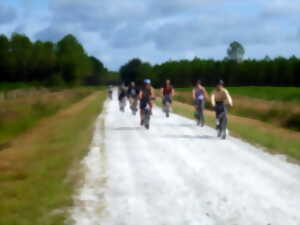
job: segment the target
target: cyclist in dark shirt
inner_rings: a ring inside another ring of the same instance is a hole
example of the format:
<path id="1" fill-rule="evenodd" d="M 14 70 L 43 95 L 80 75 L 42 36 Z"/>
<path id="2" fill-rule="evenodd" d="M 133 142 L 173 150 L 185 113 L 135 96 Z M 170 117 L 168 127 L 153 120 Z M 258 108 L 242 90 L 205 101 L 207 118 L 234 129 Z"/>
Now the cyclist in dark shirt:
<path id="1" fill-rule="evenodd" d="M 195 112 L 196 110 L 195 116 L 197 120 L 197 124 L 203 126 L 204 126 L 205 122 L 204 114 L 205 104 L 205 99 L 208 99 L 209 97 L 209 96 L 205 88 L 200 80 L 198 80 L 195 87 L 192 92 L 192 96 L 194 101 L 195 107 Z"/>
<path id="2" fill-rule="evenodd" d="M 155 91 L 151 84 L 151 80 L 149 79 L 145 79 L 144 82 L 144 87 L 140 90 L 139 94 L 140 104 L 140 111 L 141 125 L 144 125 L 144 117 L 145 109 L 148 105 L 150 108 L 150 110 L 152 113 L 153 101 L 155 98 Z"/>
<path id="3" fill-rule="evenodd" d="M 127 94 L 128 99 L 130 104 L 130 107 L 134 115 L 135 115 L 138 110 L 137 109 L 139 94 L 139 89 L 136 87 L 135 82 L 131 82 L 131 83 L 128 89 Z"/>

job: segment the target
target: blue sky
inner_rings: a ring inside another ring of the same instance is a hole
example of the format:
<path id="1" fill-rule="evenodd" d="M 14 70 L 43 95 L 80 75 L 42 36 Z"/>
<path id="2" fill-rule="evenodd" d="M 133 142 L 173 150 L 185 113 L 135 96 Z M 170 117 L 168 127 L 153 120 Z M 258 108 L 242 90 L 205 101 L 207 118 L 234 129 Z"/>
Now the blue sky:
<path id="1" fill-rule="evenodd" d="M 53 0 L 49 1 L 33 0 L 1 0 L 0 5 L 0 32 L 9 35 L 13 32 L 25 33 L 33 39 L 49 40 L 56 41 L 69 33 L 73 33 L 82 42 L 88 53 L 97 57 L 112 69 L 117 69 L 131 58 L 137 57 L 156 64 L 171 59 L 190 59 L 196 57 L 221 59 L 225 57 L 228 45 L 233 41 L 239 41 L 245 46 L 247 58 L 263 58 L 266 54 L 272 57 L 283 56 L 288 57 L 294 55 L 300 57 L 300 0 L 166 0 Z"/>

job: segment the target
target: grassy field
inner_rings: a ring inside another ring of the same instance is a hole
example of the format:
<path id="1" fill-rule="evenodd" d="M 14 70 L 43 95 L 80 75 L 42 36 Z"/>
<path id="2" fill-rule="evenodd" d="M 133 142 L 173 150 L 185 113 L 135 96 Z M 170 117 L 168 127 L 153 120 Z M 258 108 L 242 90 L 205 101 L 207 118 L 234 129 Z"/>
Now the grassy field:
<path id="1" fill-rule="evenodd" d="M 3 82 L 1 83 L 0 84 L 0 92 L 3 91 L 8 91 L 17 89 L 21 89 L 30 88 L 34 86 L 36 86 L 36 85 L 29 83 L 16 82 L 12 83 L 7 83 Z"/>
<path id="2" fill-rule="evenodd" d="M 271 101 L 281 101 L 285 103 L 300 103 L 300 88 L 294 87 L 231 87 L 229 89 L 233 96 L 243 96 L 260 99 Z"/>
<path id="3" fill-rule="evenodd" d="M 0 152 L 0 225 L 60 225 L 64 224 L 69 208 L 72 204 L 72 197 L 74 189 L 74 185 L 78 180 L 78 174 L 70 174 L 71 169 L 78 169 L 80 161 L 87 151 L 90 143 L 93 130 L 93 124 L 100 110 L 105 97 L 103 92 L 90 95 L 90 96 L 50 117 L 43 119 L 33 128 L 21 135 L 12 142 L 11 146 Z"/>
<path id="4" fill-rule="evenodd" d="M 278 126 L 300 131 L 300 105 L 298 101 L 300 98 L 300 93 L 299 88 L 259 87 L 234 87 L 232 88 L 228 88 L 233 97 L 234 101 L 234 107 L 230 110 L 231 114 L 259 120 L 275 124 Z M 177 95 L 175 99 L 183 103 L 192 104 L 191 88 L 187 89 L 177 89 Z M 207 107 L 210 108 L 210 104 L 207 104 Z M 283 101 L 284 98 L 287 101 Z M 211 88 L 208 89 L 211 91 Z"/>
<path id="5" fill-rule="evenodd" d="M 261 147 L 265 149 L 269 152 L 276 154 L 284 154 L 290 157 L 291 161 L 295 159 L 300 163 L 300 134 L 296 132 L 274 126 L 270 124 L 251 119 L 248 119 L 233 115 L 229 117 L 229 129 L 231 134 L 248 142 Z M 174 112 L 187 117 L 194 119 L 194 108 L 190 105 L 178 102 L 174 102 Z M 207 110 L 205 114 L 207 124 L 212 127 L 215 127 L 215 114 Z"/>
<path id="6" fill-rule="evenodd" d="M 248 86 L 245 86 L 241 87 L 229 87 L 227 88 L 233 96 L 241 96 L 259 99 L 264 100 L 280 102 L 289 103 L 295 103 L 299 104 L 300 102 L 300 88 L 298 87 L 268 87 Z M 176 90 L 187 92 L 191 92 L 193 88 L 180 88 Z M 213 88 L 211 87 L 207 87 L 208 91 L 211 92 Z"/>
<path id="7" fill-rule="evenodd" d="M 72 104 L 80 100 L 92 92 L 93 91 L 89 89 L 85 89 L 80 88 L 76 89 L 72 89 L 61 91 L 55 91 L 50 92 L 44 89 L 42 90 L 36 90 L 33 95 L 29 93 L 30 91 L 26 89 L 21 90 L 25 93 L 20 97 L 14 98 L 10 98 L 0 101 L 0 152 L 1 150 L 1 145 L 7 145 L 12 138 L 26 130 L 35 125 L 40 119 L 53 114 L 59 110 Z"/>

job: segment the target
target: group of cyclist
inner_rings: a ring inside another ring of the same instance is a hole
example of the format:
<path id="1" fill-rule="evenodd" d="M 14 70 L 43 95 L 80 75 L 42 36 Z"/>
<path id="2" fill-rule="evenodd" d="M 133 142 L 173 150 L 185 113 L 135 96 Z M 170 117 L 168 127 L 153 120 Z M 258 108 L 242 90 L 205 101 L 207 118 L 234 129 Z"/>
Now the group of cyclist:
<path id="1" fill-rule="evenodd" d="M 210 100 L 216 114 L 216 125 L 218 132 L 218 137 L 226 138 L 227 116 L 227 105 L 233 106 L 233 102 L 231 97 L 228 91 L 224 86 L 224 82 L 222 80 L 218 81 L 215 88 L 211 94 L 210 99 L 208 93 L 206 89 L 200 80 L 195 83 L 196 84 L 192 91 L 192 97 L 194 102 L 195 110 L 195 117 L 199 126 L 204 126 L 205 122 L 204 115 L 205 103 Z M 128 99 L 131 109 L 134 115 L 138 112 L 138 104 L 139 102 L 140 116 L 140 123 L 144 127 L 147 113 L 148 111 L 151 116 L 152 110 L 156 96 L 155 95 L 155 89 L 152 87 L 150 79 L 145 79 L 142 87 L 138 88 L 134 82 L 130 83 L 129 87 L 126 87 L 125 84 L 120 85 L 118 89 L 118 97 L 120 109 L 122 111 L 124 111 L 126 104 L 126 99 Z M 171 108 L 173 97 L 176 95 L 175 90 L 170 80 L 166 80 L 163 86 L 160 91 L 162 96 L 163 109 L 166 109 L 166 114 L 169 118 L 169 111 L 167 111 Z M 112 87 L 109 87 L 109 90 L 108 90 L 110 98 L 112 98 Z M 149 128 L 149 124 L 147 124 L 146 128 Z"/>

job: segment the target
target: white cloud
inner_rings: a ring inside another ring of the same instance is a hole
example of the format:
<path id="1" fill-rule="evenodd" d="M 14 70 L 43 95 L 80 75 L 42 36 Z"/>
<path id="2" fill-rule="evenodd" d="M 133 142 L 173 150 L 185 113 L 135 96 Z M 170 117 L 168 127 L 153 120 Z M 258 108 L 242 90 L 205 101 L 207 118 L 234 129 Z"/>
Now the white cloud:
<path id="1" fill-rule="evenodd" d="M 111 67 L 116 68 L 133 57 L 139 57 L 152 62 L 158 62 L 172 58 L 176 59 L 183 57 L 191 58 L 195 56 L 221 58 L 225 56 L 227 46 L 232 41 L 236 40 L 245 45 L 248 55 L 252 57 L 261 57 L 278 53 L 277 49 L 283 50 L 285 46 L 298 46 L 299 38 L 299 20 L 300 0 L 291 0 L 287 1 L 275 0 L 262 1 L 258 0 L 124 0 L 51 0 L 49 4 L 49 9 L 45 10 L 46 18 L 33 11 L 29 19 L 24 21 L 17 29 L 23 29 L 26 33 L 35 34 L 34 37 L 45 40 L 57 40 L 67 33 L 74 33 L 87 49 L 89 53 L 94 54 Z"/>

